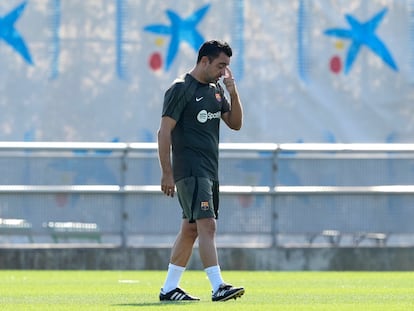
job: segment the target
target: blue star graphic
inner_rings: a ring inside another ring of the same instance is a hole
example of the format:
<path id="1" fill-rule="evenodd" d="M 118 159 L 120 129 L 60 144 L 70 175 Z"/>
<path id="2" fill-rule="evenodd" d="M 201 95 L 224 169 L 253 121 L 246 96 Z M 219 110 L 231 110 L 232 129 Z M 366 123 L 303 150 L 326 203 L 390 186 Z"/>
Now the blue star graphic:
<path id="1" fill-rule="evenodd" d="M 181 41 L 187 42 L 193 49 L 197 51 L 204 41 L 203 37 L 196 28 L 197 26 L 209 9 L 210 5 L 206 5 L 195 12 L 188 17 L 183 19 L 177 14 L 171 10 L 166 10 L 166 13 L 171 22 L 171 26 L 157 24 L 145 26 L 143 30 L 162 35 L 171 36 L 170 44 L 168 50 L 166 61 L 166 70 L 168 70 L 172 63 L 178 51 Z"/>
<path id="2" fill-rule="evenodd" d="M 21 55 L 25 60 L 28 64 L 34 65 L 29 51 L 21 35 L 14 26 L 16 22 L 20 17 L 24 10 L 27 2 L 23 2 L 14 9 L 4 17 L 0 17 L 0 39 L 2 39 L 7 43 Z"/>
<path id="3" fill-rule="evenodd" d="M 326 35 L 344 39 L 348 39 L 352 41 L 351 45 L 348 50 L 345 67 L 345 73 L 348 73 L 357 57 L 361 47 L 365 45 L 367 47 L 376 54 L 389 66 L 397 72 L 398 68 L 392 56 L 383 42 L 378 37 L 375 32 L 379 24 L 387 12 L 387 7 L 374 16 L 372 19 L 364 23 L 361 23 L 349 14 L 345 15 L 347 21 L 351 28 L 352 29 L 345 29 L 337 28 L 329 29 L 324 32 Z"/>

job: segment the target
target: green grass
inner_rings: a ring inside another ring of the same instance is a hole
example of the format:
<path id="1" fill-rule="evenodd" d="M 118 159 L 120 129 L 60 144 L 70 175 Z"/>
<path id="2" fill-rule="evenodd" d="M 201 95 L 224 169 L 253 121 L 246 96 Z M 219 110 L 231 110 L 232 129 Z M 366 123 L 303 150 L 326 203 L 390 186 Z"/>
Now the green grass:
<path id="1" fill-rule="evenodd" d="M 414 272 L 248 272 L 224 271 L 223 276 L 227 282 L 245 286 L 247 292 L 240 300 L 216 303 L 211 302 L 210 286 L 203 271 L 186 271 L 180 285 L 192 294 L 198 296 L 203 300 L 193 303 L 159 303 L 158 298 L 159 289 L 162 285 L 165 275 L 165 271 L 0 271 L 0 310 L 5 311 L 52 310 L 56 311 L 65 310 L 71 311 L 94 310 L 194 310 L 201 311 L 212 310 L 216 311 L 289 310 L 333 310 L 337 311 L 348 310 L 414 310 Z"/>

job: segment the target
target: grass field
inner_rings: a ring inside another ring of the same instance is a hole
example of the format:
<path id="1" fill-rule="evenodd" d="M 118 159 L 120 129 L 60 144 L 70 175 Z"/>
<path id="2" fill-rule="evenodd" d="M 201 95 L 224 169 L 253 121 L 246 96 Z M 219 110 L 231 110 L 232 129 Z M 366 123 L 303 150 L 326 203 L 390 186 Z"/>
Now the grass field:
<path id="1" fill-rule="evenodd" d="M 203 311 L 212 310 L 216 311 L 289 310 L 333 310 L 337 311 L 348 310 L 414 310 L 414 272 L 250 272 L 224 271 L 223 276 L 227 282 L 245 286 L 247 292 L 241 299 L 224 302 L 211 302 L 211 295 L 208 281 L 203 271 L 186 271 L 180 285 L 192 294 L 200 297 L 202 301 L 191 303 L 159 303 L 158 298 L 159 289 L 164 279 L 165 271 L 5 271 L 0 271 L 0 310 L 5 311 L 52 310 L 56 311 L 63 310 L 73 311 L 90 310 L 119 310 L 123 311 L 136 310 L 192 310 Z"/>

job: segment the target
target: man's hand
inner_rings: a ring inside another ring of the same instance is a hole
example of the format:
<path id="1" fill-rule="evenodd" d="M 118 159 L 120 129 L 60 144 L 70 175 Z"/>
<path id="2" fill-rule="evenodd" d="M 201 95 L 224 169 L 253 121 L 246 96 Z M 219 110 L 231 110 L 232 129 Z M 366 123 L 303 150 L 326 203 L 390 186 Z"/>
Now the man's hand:
<path id="1" fill-rule="evenodd" d="M 236 90 L 234 79 L 231 71 L 229 67 L 228 66 L 225 70 L 226 73 L 225 74 L 223 80 L 223 82 L 226 88 L 230 95 L 234 94 L 234 93 Z"/>
<path id="2" fill-rule="evenodd" d="M 164 175 L 163 173 L 161 180 L 161 188 L 162 192 L 168 196 L 174 197 L 175 189 L 175 185 L 174 180 L 172 174 Z"/>
<path id="3" fill-rule="evenodd" d="M 229 127 L 234 130 L 239 130 L 242 126 L 243 113 L 242 106 L 232 73 L 228 66 L 226 69 L 224 77 L 223 82 L 230 96 L 230 101 L 231 107 L 230 111 L 226 112 L 227 113 L 222 114 L 222 118 Z"/>

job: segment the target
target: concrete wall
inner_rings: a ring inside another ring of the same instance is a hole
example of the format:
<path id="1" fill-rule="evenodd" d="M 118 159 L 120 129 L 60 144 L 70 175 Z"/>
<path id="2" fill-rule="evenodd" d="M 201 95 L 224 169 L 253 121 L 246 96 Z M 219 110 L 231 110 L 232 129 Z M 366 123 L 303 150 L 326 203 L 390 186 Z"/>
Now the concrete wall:
<path id="1" fill-rule="evenodd" d="M 229 248 L 227 249 L 219 249 L 220 264 L 223 270 L 316 270 L 320 271 L 337 270 L 366 270 L 403 271 L 414 270 L 414 248 L 294 248 L 250 249 Z M 82 248 L 41 247 L 37 248 L 0 248 L 0 269 L 57 269 L 64 270 L 68 269 L 81 270 L 162 270 L 167 268 L 170 250 L 165 248 L 129 248 L 125 249 L 115 248 Z M 197 249 L 195 249 L 188 268 L 194 270 L 202 269 Z"/>

